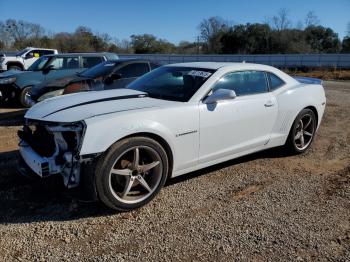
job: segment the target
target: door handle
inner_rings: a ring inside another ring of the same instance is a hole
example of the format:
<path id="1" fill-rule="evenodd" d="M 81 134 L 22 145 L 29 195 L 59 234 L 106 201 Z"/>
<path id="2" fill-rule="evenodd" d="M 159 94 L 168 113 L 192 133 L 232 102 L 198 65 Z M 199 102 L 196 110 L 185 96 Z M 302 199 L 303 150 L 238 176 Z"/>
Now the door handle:
<path id="1" fill-rule="evenodd" d="M 270 101 L 267 102 L 263 105 L 266 107 L 270 107 L 274 106 L 274 103 Z"/>

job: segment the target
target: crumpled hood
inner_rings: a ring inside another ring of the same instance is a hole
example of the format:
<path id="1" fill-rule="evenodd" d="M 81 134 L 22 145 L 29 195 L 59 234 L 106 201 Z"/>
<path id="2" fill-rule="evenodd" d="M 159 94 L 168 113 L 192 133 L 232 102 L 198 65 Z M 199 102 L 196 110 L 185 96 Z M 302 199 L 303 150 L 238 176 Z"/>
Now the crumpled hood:
<path id="1" fill-rule="evenodd" d="M 20 75 L 18 74 L 28 73 L 29 71 L 12 70 L 7 70 L 9 71 L 6 71 L 2 73 L 0 73 L 0 78 L 10 77 Z"/>
<path id="2" fill-rule="evenodd" d="M 116 90 L 97 91 L 93 91 L 60 96 L 45 100 L 35 105 L 27 111 L 24 118 L 53 122 L 64 122 L 68 123 L 83 120 L 92 117 L 110 113 L 141 109 L 145 108 L 160 107 L 173 102 L 150 98 L 144 93 L 139 91 L 128 89 L 114 89 Z"/>

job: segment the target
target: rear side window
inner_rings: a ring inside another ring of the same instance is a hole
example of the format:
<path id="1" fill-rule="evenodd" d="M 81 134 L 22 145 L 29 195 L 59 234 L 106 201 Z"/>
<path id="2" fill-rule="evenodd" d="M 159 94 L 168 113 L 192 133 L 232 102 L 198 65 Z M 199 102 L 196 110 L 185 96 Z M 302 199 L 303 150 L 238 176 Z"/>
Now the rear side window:
<path id="1" fill-rule="evenodd" d="M 102 62 L 102 57 L 82 57 L 83 64 L 83 68 L 89 68 L 94 66 Z"/>
<path id="2" fill-rule="evenodd" d="M 239 72 L 233 72 L 226 75 L 219 80 L 215 86 L 213 90 L 221 89 L 225 89 L 234 90 L 237 96 L 248 95 L 263 93 L 268 92 L 268 85 L 266 80 L 265 73 L 261 71 L 241 71 Z"/>
<path id="3" fill-rule="evenodd" d="M 274 74 L 272 73 L 267 73 L 268 75 L 269 81 L 270 91 L 273 91 L 277 89 L 285 84 L 286 83 Z"/>
<path id="4" fill-rule="evenodd" d="M 116 72 L 120 74 L 121 74 L 122 78 L 129 78 L 138 77 L 150 71 L 149 68 L 148 63 L 131 63 L 133 64 L 129 64 L 121 68 Z"/>
<path id="5" fill-rule="evenodd" d="M 49 55 L 54 54 L 54 51 L 52 50 L 39 50 L 38 52 L 40 55 L 40 57 L 44 55 Z"/>

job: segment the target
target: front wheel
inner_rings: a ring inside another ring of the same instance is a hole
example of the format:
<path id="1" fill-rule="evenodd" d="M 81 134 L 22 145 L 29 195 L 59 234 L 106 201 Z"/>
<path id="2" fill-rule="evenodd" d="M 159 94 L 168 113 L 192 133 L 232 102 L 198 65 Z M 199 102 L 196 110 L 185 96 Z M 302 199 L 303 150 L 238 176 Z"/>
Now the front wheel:
<path id="1" fill-rule="evenodd" d="M 31 86 L 27 87 L 26 87 L 20 92 L 19 97 L 19 101 L 22 106 L 28 108 L 26 107 L 30 107 L 30 104 L 28 104 L 26 97 L 30 92 L 32 88 Z"/>
<path id="2" fill-rule="evenodd" d="M 303 109 L 298 115 L 295 120 L 290 131 L 286 144 L 287 149 L 293 153 L 299 154 L 305 152 L 311 145 L 313 141 L 315 135 L 317 124 L 315 115 L 313 111 L 309 109 Z"/>
<path id="3" fill-rule="evenodd" d="M 146 137 L 133 137 L 119 141 L 108 150 L 99 160 L 96 166 L 95 174 L 95 178 L 97 193 L 101 201 L 109 207 L 116 210 L 123 211 L 131 210 L 145 205 L 155 197 L 165 183 L 167 176 L 169 167 L 167 154 L 161 145 L 154 140 Z"/>

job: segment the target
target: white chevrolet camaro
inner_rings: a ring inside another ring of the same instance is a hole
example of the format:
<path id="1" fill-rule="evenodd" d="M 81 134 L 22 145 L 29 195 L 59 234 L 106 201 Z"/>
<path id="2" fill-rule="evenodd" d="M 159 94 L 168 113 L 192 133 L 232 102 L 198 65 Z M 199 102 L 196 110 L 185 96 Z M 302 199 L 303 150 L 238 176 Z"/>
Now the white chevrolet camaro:
<path id="1" fill-rule="evenodd" d="M 25 174 L 34 173 L 42 178 L 56 174 L 61 174 L 65 185 L 70 188 L 80 185 L 88 192 L 110 207 L 117 210 L 130 210 L 144 205 L 156 196 L 168 178 L 177 176 L 244 155 L 274 147 L 281 146 L 293 153 L 302 153 L 310 147 L 324 112 L 326 100 L 321 80 L 304 78 L 295 79 L 275 68 L 265 65 L 242 63 L 213 63 L 199 62 L 167 65 L 152 71 L 132 83 L 125 89 L 89 92 L 67 95 L 46 100 L 32 107 L 26 114 L 23 130 L 19 131 L 21 160 L 20 171 Z"/>

